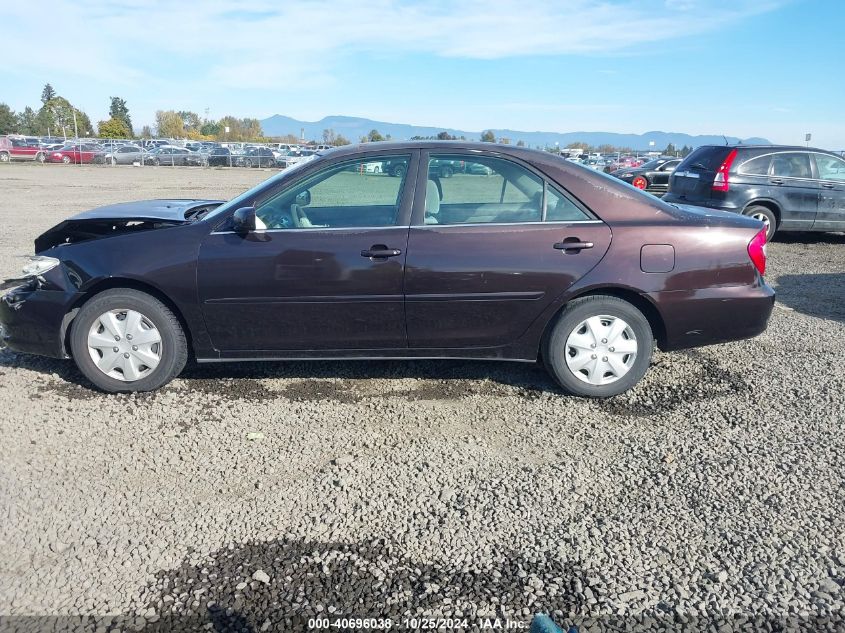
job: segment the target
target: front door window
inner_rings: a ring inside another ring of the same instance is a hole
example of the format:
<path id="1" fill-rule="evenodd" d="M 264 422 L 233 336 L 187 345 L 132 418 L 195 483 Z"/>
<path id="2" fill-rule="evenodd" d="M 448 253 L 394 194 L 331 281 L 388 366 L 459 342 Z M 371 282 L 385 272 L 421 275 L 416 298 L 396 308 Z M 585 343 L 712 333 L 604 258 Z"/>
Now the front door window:
<path id="1" fill-rule="evenodd" d="M 402 194 L 411 156 L 391 156 L 364 159 L 331 165 L 303 181 L 285 189 L 256 204 L 257 227 L 269 229 L 324 229 L 366 227 L 387 227 L 397 225 Z"/>

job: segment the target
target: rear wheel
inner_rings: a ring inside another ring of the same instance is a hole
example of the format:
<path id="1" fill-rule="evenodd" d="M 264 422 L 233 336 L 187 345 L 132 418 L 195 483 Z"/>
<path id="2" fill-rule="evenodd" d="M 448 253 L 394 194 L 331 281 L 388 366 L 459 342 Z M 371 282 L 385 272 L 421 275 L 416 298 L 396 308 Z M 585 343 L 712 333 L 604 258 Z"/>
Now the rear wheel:
<path id="1" fill-rule="evenodd" d="M 4 152 L 0 152 L 0 162 L 5 163 L 9 162 L 10 160 L 10 156 L 8 153 Z"/>
<path id="2" fill-rule="evenodd" d="M 187 346 L 185 336 L 178 319 L 163 303 L 148 294 L 134 290 L 117 288 L 100 293 L 83 305 L 72 324 L 70 345 L 73 357 L 80 371 L 97 387 L 108 392 L 151 391 L 169 382 L 181 372 L 187 360 Z"/>
<path id="3" fill-rule="evenodd" d="M 248 168 L 251 168 L 253 164 L 251 159 L 246 159 L 244 162 L 244 166 Z"/>
<path id="4" fill-rule="evenodd" d="M 743 214 L 763 222 L 766 230 L 766 242 L 770 242 L 777 230 L 777 218 L 775 214 L 770 208 L 760 205 L 752 205 L 745 209 Z"/>
<path id="5" fill-rule="evenodd" d="M 42 152 L 36 155 L 36 160 L 41 163 L 43 164 L 46 160 L 46 154 Z"/>
<path id="6" fill-rule="evenodd" d="M 70 164 L 72 161 L 71 157 L 66 155 L 62 157 L 62 163 L 66 164 Z"/>
<path id="7" fill-rule="evenodd" d="M 548 370 L 566 392 L 574 395 L 600 398 L 613 396 L 626 391 L 638 383 L 648 369 L 654 346 L 654 341 L 650 325 L 644 315 L 633 305 L 617 297 L 597 295 L 573 300 L 560 315 L 547 339 L 544 351 L 544 359 Z"/>
<path id="8" fill-rule="evenodd" d="M 644 190 L 648 187 L 649 183 L 647 179 L 643 176 L 637 176 L 632 180 L 632 184 L 636 189 Z"/>
<path id="9" fill-rule="evenodd" d="M 398 164 L 393 167 L 390 172 L 392 176 L 396 177 L 400 177 L 404 176 L 406 169 L 404 164 Z"/>

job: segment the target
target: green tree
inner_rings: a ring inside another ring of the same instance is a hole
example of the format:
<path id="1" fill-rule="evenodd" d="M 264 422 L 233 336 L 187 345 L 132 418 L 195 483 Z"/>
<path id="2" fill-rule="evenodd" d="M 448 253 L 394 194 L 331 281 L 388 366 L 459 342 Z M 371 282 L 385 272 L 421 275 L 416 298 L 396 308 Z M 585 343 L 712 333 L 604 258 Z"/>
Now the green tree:
<path id="1" fill-rule="evenodd" d="M 85 113 L 75 107 L 65 98 L 57 96 L 44 103 L 35 118 L 36 134 L 48 134 L 70 136 L 78 135 L 84 137 L 93 134 L 93 127 L 89 118 Z"/>
<path id="2" fill-rule="evenodd" d="M 178 113 L 182 120 L 184 129 L 186 133 L 194 133 L 199 134 L 202 126 L 202 123 L 199 117 L 196 113 L 189 111 L 179 111 Z"/>
<path id="3" fill-rule="evenodd" d="M 58 96 L 49 82 L 44 87 L 42 91 L 41 100 L 42 104 L 44 104 Z"/>
<path id="4" fill-rule="evenodd" d="M 608 154 L 616 152 L 616 148 L 612 145 L 608 144 L 603 144 L 598 146 L 597 151 L 603 154 Z"/>
<path id="5" fill-rule="evenodd" d="M 369 142 L 378 142 L 386 140 L 376 129 L 372 129 L 367 137 Z"/>
<path id="6" fill-rule="evenodd" d="M 126 139 L 131 136 L 131 132 L 125 121 L 119 118 L 112 118 L 106 121 L 100 121 L 98 124 L 98 136 L 102 138 L 121 139 Z"/>
<path id="7" fill-rule="evenodd" d="M 325 144 L 334 145 L 337 138 L 337 134 L 334 130 L 329 128 L 330 129 L 324 129 L 322 133 L 322 139 Z"/>
<path id="8" fill-rule="evenodd" d="M 152 130 L 149 125 L 145 125 L 142 127 L 141 134 L 141 138 L 152 138 L 153 134 Z"/>
<path id="9" fill-rule="evenodd" d="M 156 112 L 156 121 L 157 133 L 159 137 L 180 138 L 185 136 L 185 132 L 183 120 L 178 112 L 172 110 L 164 111 L 160 110 Z"/>
<path id="10" fill-rule="evenodd" d="M 452 135 L 451 135 L 446 131 L 441 131 L 436 135 L 436 139 L 439 140 L 455 140 L 458 138 Z"/>
<path id="11" fill-rule="evenodd" d="M 582 142 L 575 142 L 567 144 L 566 149 L 580 149 L 585 151 L 590 148 L 589 144 Z"/>
<path id="12" fill-rule="evenodd" d="M 23 112 L 18 114 L 18 128 L 20 133 L 35 135 L 40 133 L 36 113 L 31 107 L 26 106 Z"/>
<path id="13" fill-rule="evenodd" d="M 668 155 L 674 155 L 677 151 L 677 150 L 673 143 L 669 143 L 663 152 L 663 154 Z"/>
<path id="14" fill-rule="evenodd" d="M 209 136 L 214 137 L 218 136 L 221 132 L 221 126 L 216 121 L 205 120 L 200 128 L 200 133 L 204 136 Z"/>
<path id="15" fill-rule="evenodd" d="M 110 97 L 110 104 L 109 115 L 112 120 L 116 119 L 122 121 L 125 125 L 129 132 L 129 136 L 134 136 L 133 128 L 127 104 L 124 99 L 117 97 Z"/>
<path id="16" fill-rule="evenodd" d="M 490 130 L 486 130 L 482 132 L 482 133 L 480 138 L 482 142 L 486 142 L 495 143 L 496 139 L 495 134 Z"/>
<path id="17" fill-rule="evenodd" d="M 516 145 L 519 147 L 523 147 L 525 146 L 525 142 L 521 139 L 517 141 Z"/>
<path id="18" fill-rule="evenodd" d="M 347 145 L 351 143 L 351 141 L 339 133 L 335 138 L 333 144 L 335 146 L 340 146 Z"/>
<path id="19" fill-rule="evenodd" d="M 0 134 L 8 134 L 18 130 L 19 119 L 7 104 L 3 103 L 0 103 Z"/>

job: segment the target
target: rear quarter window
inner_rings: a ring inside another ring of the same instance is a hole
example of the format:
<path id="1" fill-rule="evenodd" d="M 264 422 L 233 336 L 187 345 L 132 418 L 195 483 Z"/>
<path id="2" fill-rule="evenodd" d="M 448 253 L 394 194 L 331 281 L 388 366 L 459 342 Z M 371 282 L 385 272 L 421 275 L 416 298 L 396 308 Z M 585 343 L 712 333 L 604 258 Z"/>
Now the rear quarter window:
<path id="1" fill-rule="evenodd" d="M 736 173 L 748 175 L 768 175 L 770 163 L 771 163 L 771 155 L 764 155 L 744 161 L 738 167 Z"/>

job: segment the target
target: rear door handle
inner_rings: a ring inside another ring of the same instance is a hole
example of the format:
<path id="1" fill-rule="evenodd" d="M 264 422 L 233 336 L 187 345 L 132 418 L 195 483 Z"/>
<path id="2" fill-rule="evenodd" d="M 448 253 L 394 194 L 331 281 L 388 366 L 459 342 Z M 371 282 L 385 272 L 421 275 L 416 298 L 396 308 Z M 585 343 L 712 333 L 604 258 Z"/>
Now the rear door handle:
<path id="1" fill-rule="evenodd" d="M 779 179 L 772 179 L 771 178 L 770 183 L 775 185 L 779 185 L 783 184 L 783 180 Z"/>
<path id="2" fill-rule="evenodd" d="M 577 238 L 566 238 L 566 239 L 553 245 L 554 248 L 565 252 L 570 251 L 578 252 L 584 249 L 589 249 L 594 247 L 594 242 L 584 242 Z"/>
<path id="3" fill-rule="evenodd" d="M 386 258 L 398 256 L 403 252 L 399 249 L 393 249 L 381 244 L 377 244 L 366 250 L 362 250 L 360 254 L 362 257 L 373 258 Z"/>
<path id="4" fill-rule="evenodd" d="M 830 183 L 823 183 L 820 185 L 824 188 L 828 189 L 832 189 L 836 186 L 834 184 Z"/>

